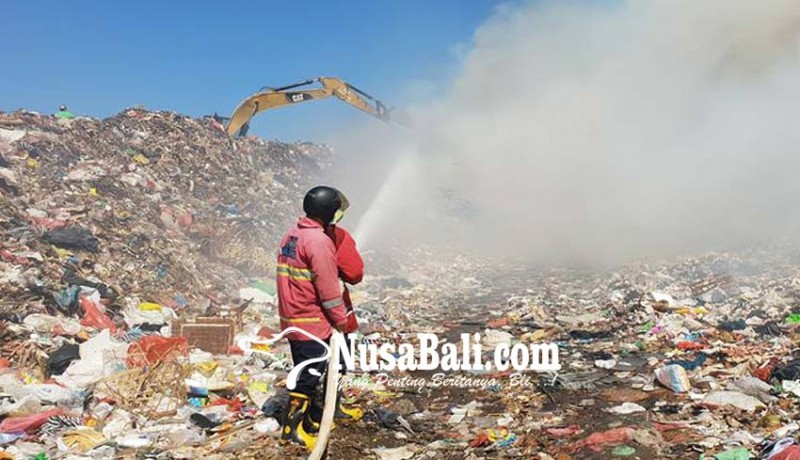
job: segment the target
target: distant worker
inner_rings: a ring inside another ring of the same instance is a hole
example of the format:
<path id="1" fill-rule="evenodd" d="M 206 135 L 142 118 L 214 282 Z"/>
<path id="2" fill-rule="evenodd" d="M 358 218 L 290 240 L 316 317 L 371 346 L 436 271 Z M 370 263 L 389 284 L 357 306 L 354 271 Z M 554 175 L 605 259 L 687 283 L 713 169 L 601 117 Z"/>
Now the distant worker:
<path id="1" fill-rule="evenodd" d="M 60 105 L 59 108 L 58 112 L 57 112 L 53 115 L 58 118 L 67 119 L 72 119 L 76 117 L 73 113 L 69 112 L 66 105 Z"/>
<path id="2" fill-rule="evenodd" d="M 360 256 L 355 261 L 355 242 L 349 243 L 343 229 L 337 230 L 333 227 L 341 218 L 348 205 L 347 199 L 336 188 L 319 186 L 308 191 L 302 204 L 305 214 L 287 233 L 281 241 L 277 269 L 278 310 L 282 329 L 295 326 L 326 342 L 330 340 L 334 327 L 344 334 L 354 332 L 358 327 L 354 311 L 347 306 L 339 280 L 341 276 L 357 282 L 363 275 L 363 262 L 359 268 Z M 312 449 L 315 443 L 322 411 L 314 402 L 317 388 L 327 363 L 322 362 L 304 368 L 298 377 L 296 388 L 291 392 L 288 407 L 282 424 L 281 443 L 296 443 Z M 324 346 L 300 334 L 288 334 L 294 366 L 325 355 L 327 351 Z M 337 395 L 336 419 L 342 421 L 359 419 L 362 414 L 360 410 L 346 408 L 341 405 L 341 395 Z M 343 271 L 338 265 L 336 244 L 332 238 L 339 233 L 341 248 L 351 248 L 343 250 L 345 266 Z M 317 375 L 310 373 L 312 367 Z"/>

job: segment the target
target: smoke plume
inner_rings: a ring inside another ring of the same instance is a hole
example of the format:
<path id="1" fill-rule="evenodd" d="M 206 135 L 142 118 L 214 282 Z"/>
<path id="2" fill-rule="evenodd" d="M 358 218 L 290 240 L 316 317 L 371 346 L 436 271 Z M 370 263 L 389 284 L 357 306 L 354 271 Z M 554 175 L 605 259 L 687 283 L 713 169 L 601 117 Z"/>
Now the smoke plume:
<path id="1" fill-rule="evenodd" d="M 634 257 L 669 255 L 687 251 L 722 250 L 798 234 L 800 215 L 795 208 L 800 189 L 800 2 L 793 0 L 634 0 L 606 7 L 563 2 L 533 2 L 501 8 L 476 31 L 462 71 L 445 96 L 412 110 L 412 129 L 373 127 L 354 130 L 338 150 L 356 153 L 344 164 L 337 183 L 350 192 L 354 208 L 361 211 L 359 233 L 363 246 L 374 249 L 390 242 L 460 245 L 499 257 L 522 257 L 542 263 L 576 263 L 617 262 Z"/>

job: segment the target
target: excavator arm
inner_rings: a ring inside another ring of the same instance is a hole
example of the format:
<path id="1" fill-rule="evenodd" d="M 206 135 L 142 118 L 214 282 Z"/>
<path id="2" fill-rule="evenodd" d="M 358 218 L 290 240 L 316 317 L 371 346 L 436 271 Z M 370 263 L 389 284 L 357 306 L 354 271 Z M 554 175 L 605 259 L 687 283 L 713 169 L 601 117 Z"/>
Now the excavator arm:
<path id="1" fill-rule="evenodd" d="M 227 135 L 234 136 L 258 113 L 268 110 L 294 104 L 331 97 L 335 97 L 351 105 L 356 108 L 384 121 L 389 121 L 389 110 L 382 102 L 357 88 L 337 78 L 322 77 L 278 88 L 264 88 L 242 101 L 231 116 L 226 128 Z M 302 88 L 318 82 L 322 87 L 305 89 Z"/>

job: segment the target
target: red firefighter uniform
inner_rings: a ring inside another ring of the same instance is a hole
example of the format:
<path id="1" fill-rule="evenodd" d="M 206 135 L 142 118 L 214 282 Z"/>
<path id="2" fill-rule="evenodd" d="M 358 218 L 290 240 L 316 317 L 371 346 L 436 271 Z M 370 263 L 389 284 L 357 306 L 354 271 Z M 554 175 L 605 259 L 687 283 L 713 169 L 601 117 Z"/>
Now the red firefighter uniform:
<path id="1" fill-rule="evenodd" d="M 354 285 L 359 283 L 363 279 L 364 269 L 363 259 L 357 249 L 355 241 L 350 234 L 345 229 L 335 226 L 330 226 L 326 232 L 334 242 L 336 249 L 337 266 L 339 271 L 339 277 L 346 283 Z M 343 291 L 343 298 L 347 312 L 347 324 L 349 332 L 358 329 L 358 323 L 349 294 L 346 284 Z"/>
<path id="2" fill-rule="evenodd" d="M 332 333 L 332 325 L 345 332 L 349 332 L 348 326 L 347 313 L 339 280 L 339 270 L 337 263 L 336 248 L 333 241 L 325 232 L 321 224 L 309 218 L 300 218 L 296 226 L 292 227 L 281 242 L 277 268 L 277 286 L 280 321 L 282 330 L 293 325 L 300 328 L 323 340 L 328 339 Z M 312 340 L 303 335 L 294 333 L 288 335 L 289 340 L 303 341 Z"/>

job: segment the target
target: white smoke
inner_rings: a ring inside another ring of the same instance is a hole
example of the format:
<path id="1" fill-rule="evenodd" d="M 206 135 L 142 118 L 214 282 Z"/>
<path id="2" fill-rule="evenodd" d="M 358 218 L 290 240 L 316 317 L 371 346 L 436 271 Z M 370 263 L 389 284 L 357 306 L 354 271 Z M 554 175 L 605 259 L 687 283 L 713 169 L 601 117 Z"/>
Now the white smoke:
<path id="1" fill-rule="evenodd" d="M 558 2 L 532 2 L 499 10 L 474 36 L 474 43 L 449 94 L 415 112 L 415 128 L 400 134 L 402 142 L 387 135 L 364 134 L 349 139 L 371 153 L 371 162 L 350 165 L 342 186 L 387 174 L 385 160 L 413 154 L 416 174 L 406 177 L 405 193 L 392 193 L 404 208 L 395 203 L 390 213 L 371 210 L 369 237 L 373 247 L 383 238 L 404 238 L 408 242 L 464 242 L 470 247 L 499 256 L 523 256 L 542 262 L 608 262 L 633 257 L 722 248 L 765 241 L 797 233 L 800 215 L 795 209 L 800 190 L 800 2 L 793 0 L 640 0 L 604 7 Z M 378 193 L 376 187 L 352 197 L 353 205 L 366 207 Z M 466 212 L 452 197 L 462 197 L 469 203 Z"/>

